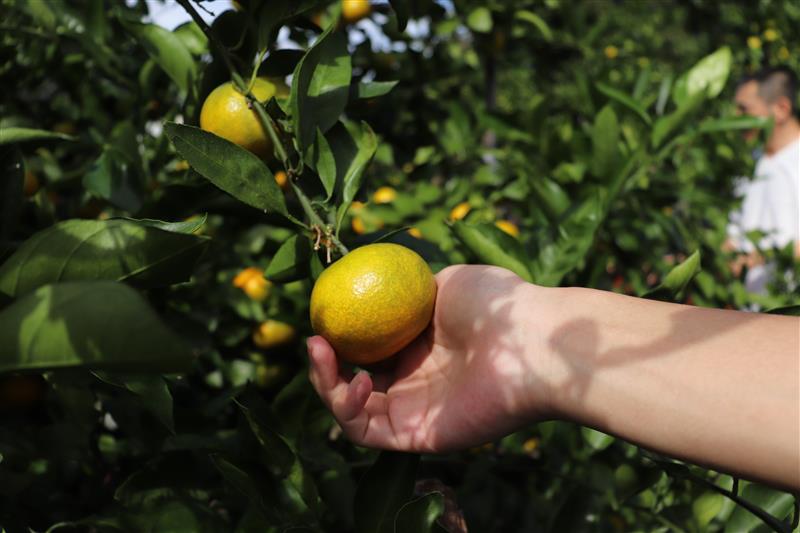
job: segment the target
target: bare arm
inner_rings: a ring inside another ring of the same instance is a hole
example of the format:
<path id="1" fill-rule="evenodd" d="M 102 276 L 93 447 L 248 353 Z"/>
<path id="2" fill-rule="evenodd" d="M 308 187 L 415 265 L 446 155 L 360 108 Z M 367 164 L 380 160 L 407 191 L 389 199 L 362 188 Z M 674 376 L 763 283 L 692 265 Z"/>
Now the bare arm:
<path id="1" fill-rule="evenodd" d="M 540 340 L 552 366 L 549 371 L 551 408 L 557 417 L 574 420 L 663 453 L 796 490 L 800 487 L 800 318 L 716 310 L 650 301 L 587 289 L 532 289 L 532 295 L 540 298 L 550 318 Z"/>
<path id="2" fill-rule="evenodd" d="M 469 447 L 499 438 L 529 423 L 554 418 L 577 421 L 669 455 L 794 490 L 800 490 L 800 318 L 715 310 L 643 300 L 590 289 L 540 287 L 526 283 L 510 272 L 493 266 L 461 266 L 447 268 L 437 275 L 438 292 L 433 324 L 424 334 L 394 357 L 394 367 L 355 376 L 338 364 L 332 348 L 321 336 L 309 339 L 311 381 L 350 439 L 363 446 L 421 452 L 440 452 Z"/>

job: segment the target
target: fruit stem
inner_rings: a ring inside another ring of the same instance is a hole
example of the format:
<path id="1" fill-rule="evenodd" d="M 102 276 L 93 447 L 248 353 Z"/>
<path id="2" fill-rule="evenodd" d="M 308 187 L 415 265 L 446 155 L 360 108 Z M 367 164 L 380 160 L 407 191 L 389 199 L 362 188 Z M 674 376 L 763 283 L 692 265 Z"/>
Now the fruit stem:
<path id="1" fill-rule="evenodd" d="M 349 253 L 348 248 L 326 228 L 329 228 L 314 209 L 305 193 L 291 180 L 291 185 L 304 211 L 308 217 L 312 226 L 318 228 L 314 231 L 324 232 L 328 243 L 332 243 L 342 255 Z M 326 247 L 331 248 L 327 244 Z"/>

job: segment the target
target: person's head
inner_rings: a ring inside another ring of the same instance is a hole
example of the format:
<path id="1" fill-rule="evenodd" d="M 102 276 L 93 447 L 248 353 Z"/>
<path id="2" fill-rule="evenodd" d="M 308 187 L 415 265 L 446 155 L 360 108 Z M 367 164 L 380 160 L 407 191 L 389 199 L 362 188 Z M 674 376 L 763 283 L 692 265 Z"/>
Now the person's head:
<path id="1" fill-rule="evenodd" d="M 735 98 L 737 109 L 740 114 L 758 117 L 773 117 L 776 131 L 789 122 L 796 120 L 797 107 L 798 79 L 795 73 L 787 67 L 770 67 L 762 70 L 753 76 L 749 76 L 740 81 L 737 87 Z M 758 132 L 754 131 L 746 132 L 746 137 L 751 138 Z"/>

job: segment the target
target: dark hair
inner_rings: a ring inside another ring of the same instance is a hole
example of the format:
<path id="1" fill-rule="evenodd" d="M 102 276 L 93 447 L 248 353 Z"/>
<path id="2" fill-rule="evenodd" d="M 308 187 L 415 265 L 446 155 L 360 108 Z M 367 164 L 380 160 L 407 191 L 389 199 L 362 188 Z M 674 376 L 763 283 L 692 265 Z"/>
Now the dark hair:
<path id="1" fill-rule="evenodd" d="M 779 97 L 785 97 L 789 100 L 792 114 L 797 114 L 798 77 L 788 66 L 777 66 L 765 68 L 756 73 L 751 79 L 758 83 L 758 93 L 766 102 L 771 103 L 775 102 Z"/>

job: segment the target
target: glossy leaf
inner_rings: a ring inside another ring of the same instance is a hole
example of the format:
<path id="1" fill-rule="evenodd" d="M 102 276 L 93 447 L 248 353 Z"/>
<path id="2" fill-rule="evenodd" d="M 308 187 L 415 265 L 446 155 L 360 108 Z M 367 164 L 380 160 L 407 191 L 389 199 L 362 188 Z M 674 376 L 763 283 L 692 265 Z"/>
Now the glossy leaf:
<path id="1" fill-rule="evenodd" d="M 244 203 L 261 210 L 281 214 L 294 221 L 288 212 L 283 194 L 269 169 L 258 157 L 246 150 L 222 138 L 194 127 L 168 122 L 165 126 L 165 132 L 173 142 L 177 150 L 197 172 L 217 186 Z"/>
<path id="2" fill-rule="evenodd" d="M 165 380 L 162 376 L 155 376 L 128 374 L 119 375 L 101 371 L 94 371 L 95 376 L 105 382 L 128 390 L 139 397 L 143 407 L 164 425 L 171 433 L 175 434 L 173 414 L 173 398 Z"/>
<path id="3" fill-rule="evenodd" d="M 347 103 L 351 78 L 351 60 L 347 47 L 346 35 L 342 32 L 336 32 L 334 24 L 324 32 L 309 50 L 298 65 L 294 73 L 291 91 L 290 106 L 295 135 L 302 153 L 314 142 L 317 129 L 325 133 L 337 122 Z"/>
<path id="4" fill-rule="evenodd" d="M 766 312 L 769 314 L 774 314 L 792 316 L 800 316 L 800 305 L 792 305 L 776 308 L 771 309 Z"/>
<path id="5" fill-rule="evenodd" d="M 360 481 L 355 495 L 355 533 L 394 533 L 395 515 L 412 495 L 419 459 L 419 455 L 384 451 L 379 456 Z"/>
<path id="6" fill-rule="evenodd" d="M 592 171 L 598 178 L 609 178 L 615 173 L 620 157 L 618 146 L 620 131 L 618 120 L 614 111 L 610 106 L 605 106 L 596 117 L 592 133 Z"/>
<path id="7" fill-rule="evenodd" d="M 267 404 L 251 386 L 246 388 L 244 392 L 237 397 L 236 402 L 246 419 L 254 435 L 265 452 L 265 456 L 278 475 L 282 477 L 289 475 L 296 460 L 295 454 L 290 446 L 276 430 L 270 420 Z"/>
<path id="8" fill-rule="evenodd" d="M 309 261 L 311 253 L 311 246 L 308 238 L 304 235 L 293 235 L 283 242 L 264 273 L 264 277 L 271 281 L 281 283 L 285 283 L 302 279 L 308 276 Z"/>
<path id="9" fill-rule="evenodd" d="M 133 219 L 123 218 L 123 220 L 128 220 L 137 224 L 157 228 L 166 231 L 176 233 L 194 234 L 204 226 L 208 217 L 206 213 L 201 216 L 192 217 L 183 221 L 176 222 L 172 222 L 150 219 Z"/>
<path id="10" fill-rule="evenodd" d="M 194 359 L 183 341 L 165 326 L 144 299 L 134 290 L 122 284 L 107 281 L 62 283 L 44 286 L 22 297 L 0 312 L 0 372 L 18 370 L 40 370 L 75 367 L 121 371 L 152 372 L 186 372 Z"/>
<path id="11" fill-rule="evenodd" d="M 711 119 L 701 122 L 698 130 L 702 133 L 709 133 L 744 130 L 759 129 L 763 129 L 771 127 L 772 121 L 767 118 L 747 116 L 733 116 L 716 119 Z"/>
<path id="12" fill-rule="evenodd" d="M 588 427 L 582 427 L 581 432 L 583 438 L 594 450 L 599 451 L 604 450 L 614 442 L 614 437 Z"/>
<path id="13" fill-rule="evenodd" d="M 791 512 L 794 502 L 794 498 L 792 494 L 756 484 L 748 484 L 743 490 L 740 497 L 780 521 L 787 517 Z M 764 525 L 761 519 L 743 507 L 739 506 L 734 510 L 725 526 L 725 533 L 746 533 L 764 530 Z"/>
<path id="14" fill-rule="evenodd" d="M 334 193 L 337 181 L 337 173 L 335 156 L 328 141 L 318 128 L 315 141 L 310 148 L 306 160 L 309 165 L 317 172 L 324 187 L 326 194 L 326 200 L 330 199 Z"/>
<path id="15" fill-rule="evenodd" d="M 338 210 L 336 227 L 339 228 L 346 212 L 361 187 L 365 170 L 374 156 L 378 143 L 376 135 L 368 125 L 363 122 L 348 128 L 341 124 L 332 130 L 328 139 L 336 161 L 337 182 L 342 183 L 342 201 Z"/>
<path id="16" fill-rule="evenodd" d="M 698 93 L 684 100 L 676 111 L 670 114 L 663 116 L 656 121 L 651 132 L 651 143 L 653 147 L 659 147 L 676 130 L 698 109 L 704 100 L 704 94 Z"/>
<path id="17" fill-rule="evenodd" d="M 409 16 L 408 9 L 407 0 L 389 0 L 390 5 L 395 13 L 397 21 L 397 31 L 403 32 L 406 28 Z"/>
<path id="18" fill-rule="evenodd" d="M 601 82 L 597 82 L 595 85 L 600 92 L 606 96 L 628 108 L 641 118 L 644 123 L 648 125 L 652 124 L 652 119 L 644 108 L 635 99 L 621 91 Z"/>
<path id="19" fill-rule="evenodd" d="M 96 280 L 125 281 L 141 287 L 161 287 L 184 281 L 190 277 L 194 264 L 202 253 L 208 241 L 207 237 L 165 231 L 152 226 L 125 219 L 114 219 L 105 221 L 74 219 L 62 222 L 33 235 L 0 267 L 0 293 L 16 297 L 49 283 L 61 281 Z"/>
<path id="20" fill-rule="evenodd" d="M 359 83 L 357 87 L 357 97 L 361 99 L 367 99 L 382 96 L 389 93 L 400 81 L 379 81 L 377 82 L 371 82 L 367 83 L 363 82 Z"/>
<path id="21" fill-rule="evenodd" d="M 84 176 L 82 182 L 85 189 L 97 197 L 105 199 L 117 207 L 134 213 L 140 209 L 143 200 L 141 186 L 138 180 L 135 167 L 116 149 L 109 147 L 99 157 Z"/>
<path id="22" fill-rule="evenodd" d="M 526 262 L 524 253 L 518 241 L 493 225 L 489 224 L 471 225 L 461 221 L 457 221 L 452 224 L 452 229 L 457 238 L 476 256 L 480 262 L 494 265 L 509 269 L 527 281 L 533 281 L 532 277 Z"/>
<path id="23" fill-rule="evenodd" d="M 469 28 L 476 32 L 485 33 L 491 31 L 493 24 L 491 12 L 487 7 L 480 6 L 472 10 L 467 17 L 466 21 Z"/>
<path id="24" fill-rule="evenodd" d="M 183 92 L 187 92 L 197 76 L 197 67 L 191 53 L 180 37 L 160 26 L 155 24 L 141 24 L 128 22 L 124 24 L 125 28 L 136 37 L 147 52 Z"/>
<path id="25" fill-rule="evenodd" d="M 546 41 L 553 41 L 553 36 L 552 31 L 548 24 L 538 15 L 528 10 L 520 10 L 515 13 L 515 18 L 532 24 L 540 33 Z"/>
<path id="26" fill-rule="evenodd" d="M 571 202 L 569 197 L 563 189 L 555 182 L 545 177 L 535 177 L 530 180 L 530 186 L 532 194 L 538 205 L 551 221 L 558 221 L 563 213 L 569 208 Z"/>
<path id="27" fill-rule="evenodd" d="M 438 517 L 444 512 L 445 507 L 443 494 L 439 492 L 433 492 L 406 503 L 398 512 L 395 520 L 394 533 L 430 533 L 434 531 L 434 526 Z"/>
<path id="28" fill-rule="evenodd" d="M 670 299 L 683 293 L 686 287 L 701 270 L 701 261 L 699 249 L 692 254 L 683 262 L 672 269 L 665 277 L 659 286 L 646 293 L 644 297 L 652 299 Z"/>
<path id="29" fill-rule="evenodd" d="M 701 99 L 714 98 L 718 96 L 724 88 L 731 69 L 733 58 L 731 50 L 727 47 L 723 47 L 702 59 L 677 81 L 673 90 L 673 99 L 678 107 L 685 105 L 694 97 L 698 95 Z"/>
<path id="30" fill-rule="evenodd" d="M 8 144 L 37 140 L 37 141 L 46 140 L 75 140 L 76 138 L 72 136 L 60 133 L 37 129 L 20 127 L 2 127 L 0 130 L 0 146 Z"/>

